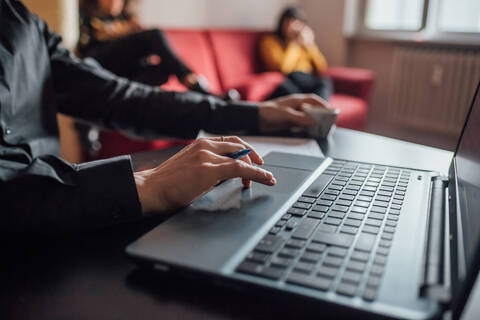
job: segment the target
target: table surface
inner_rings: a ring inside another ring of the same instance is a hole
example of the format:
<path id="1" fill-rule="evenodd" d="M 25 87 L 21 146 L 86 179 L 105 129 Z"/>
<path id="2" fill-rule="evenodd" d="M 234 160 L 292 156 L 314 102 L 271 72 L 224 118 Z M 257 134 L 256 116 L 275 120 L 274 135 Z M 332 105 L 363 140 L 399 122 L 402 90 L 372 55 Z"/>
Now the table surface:
<path id="1" fill-rule="evenodd" d="M 138 268 L 124 256 L 124 247 L 160 223 L 165 218 L 157 217 L 137 224 L 116 226 L 94 233 L 87 233 L 65 237 L 47 238 L 40 236 L 8 236 L 3 242 L 3 255 L 0 279 L 0 319 L 134 319 L 190 319 L 273 318 L 297 317 L 304 312 L 304 317 L 315 316 L 315 311 L 301 310 L 287 304 L 281 304 L 268 297 L 248 294 L 244 292 L 216 286 L 198 281 L 171 277 Z M 447 151 L 346 129 L 337 128 L 328 139 L 319 143 L 325 154 L 331 157 L 438 171 L 446 175 L 453 153 Z M 156 165 L 175 153 L 180 148 L 171 148 L 132 156 L 135 169 Z"/>

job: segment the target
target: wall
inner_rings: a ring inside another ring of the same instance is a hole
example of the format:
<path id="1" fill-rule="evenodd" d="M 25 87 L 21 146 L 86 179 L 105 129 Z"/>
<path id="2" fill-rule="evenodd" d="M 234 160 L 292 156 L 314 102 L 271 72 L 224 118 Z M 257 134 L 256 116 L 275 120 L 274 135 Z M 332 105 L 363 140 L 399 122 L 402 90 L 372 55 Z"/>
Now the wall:
<path id="1" fill-rule="evenodd" d="M 280 11 L 288 4 L 295 4 L 299 0 L 177 0 L 173 1 L 145 0 L 138 0 L 137 9 L 141 23 L 150 26 L 164 26 L 182 28 L 237 28 L 268 29 L 273 27 Z"/>

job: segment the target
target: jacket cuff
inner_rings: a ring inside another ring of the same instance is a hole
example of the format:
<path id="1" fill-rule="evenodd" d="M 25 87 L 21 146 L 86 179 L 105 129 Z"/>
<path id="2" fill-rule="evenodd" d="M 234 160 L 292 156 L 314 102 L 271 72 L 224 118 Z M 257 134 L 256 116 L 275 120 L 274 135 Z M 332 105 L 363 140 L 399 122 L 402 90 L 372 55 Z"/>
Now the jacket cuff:
<path id="1" fill-rule="evenodd" d="M 107 225 L 138 220 L 142 217 L 141 208 L 133 175 L 133 171 L 130 156 L 122 156 L 108 159 L 89 162 L 77 165 L 78 180 L 80 188 L 80 192 L 84 205 L 91 208 L 87 209 L 83 212 L 93 215 L 90 217 L 94 221 L 96 225 Z"/>
<path id="2" fill-rule="evenodd" d="M 216 113 L 215 125 L 211 132 L 217 133 L 245 133 L 254 134 L 259 132 L 259 109 L 258 105 L 246 102 L 228 102 L 227 106 L 221 108 L 221 112 Z"/>

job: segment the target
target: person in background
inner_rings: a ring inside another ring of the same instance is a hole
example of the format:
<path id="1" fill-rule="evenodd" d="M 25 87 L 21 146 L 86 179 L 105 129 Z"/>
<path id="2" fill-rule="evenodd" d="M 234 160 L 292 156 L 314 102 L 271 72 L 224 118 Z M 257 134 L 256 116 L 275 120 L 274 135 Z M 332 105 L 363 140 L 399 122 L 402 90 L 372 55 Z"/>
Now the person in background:
<path id="1" fill-rule="evenodd" d="M 283 12 L 280 17 L 276 31 L 263 37 L 260 42 L 260 56 L 267 70 L 282 72 L 287 76 L 284 82 L 277 87 L 266 100 L 294 93 L 314 93 L 328 101 L 333 91 L 332 83 L 330 79 L 321 75 L 327 70 L 327 61 L 316 45 L 312 29 L 308 26 L 304 12 L 299 7 L 288 7 Z"/>
<path id="2" fill-rule="evenodd" d="M 144 30 L 135 20 L 127 9 L 125 0 L 84 0 L 79 3 L 81 8 L 80 25 L 80 35 L 77 50 L 81 57 L 91 57 L 98 61 L 104 68 L 120 76 L 149 85 L 160 85 L 168 81 L 169 75 L 174 75 L 190 90 L 208 94 L 208 84 L 206 78 L 196 74 L 178 58 L 171 48 L 163 32 L 158 29 Z"/>

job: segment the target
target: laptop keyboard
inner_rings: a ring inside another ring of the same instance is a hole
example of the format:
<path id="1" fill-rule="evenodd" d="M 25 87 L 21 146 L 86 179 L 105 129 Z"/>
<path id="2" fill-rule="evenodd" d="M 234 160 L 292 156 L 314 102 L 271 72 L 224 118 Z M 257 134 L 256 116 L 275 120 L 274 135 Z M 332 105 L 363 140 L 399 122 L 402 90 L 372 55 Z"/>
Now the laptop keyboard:
<path id="1" fill-rule="evenodd" d="M 362 163 L 334 160 L 321 176 L 315 180 L 248 255 L 242 263 L 235 269 L 238 272 L 322 291 L 333 291 L 341 295 L 351 297 L 360 296 L 366 301 L 374 301 L 380 286 L 411 174 L 410 170 Z"/>

